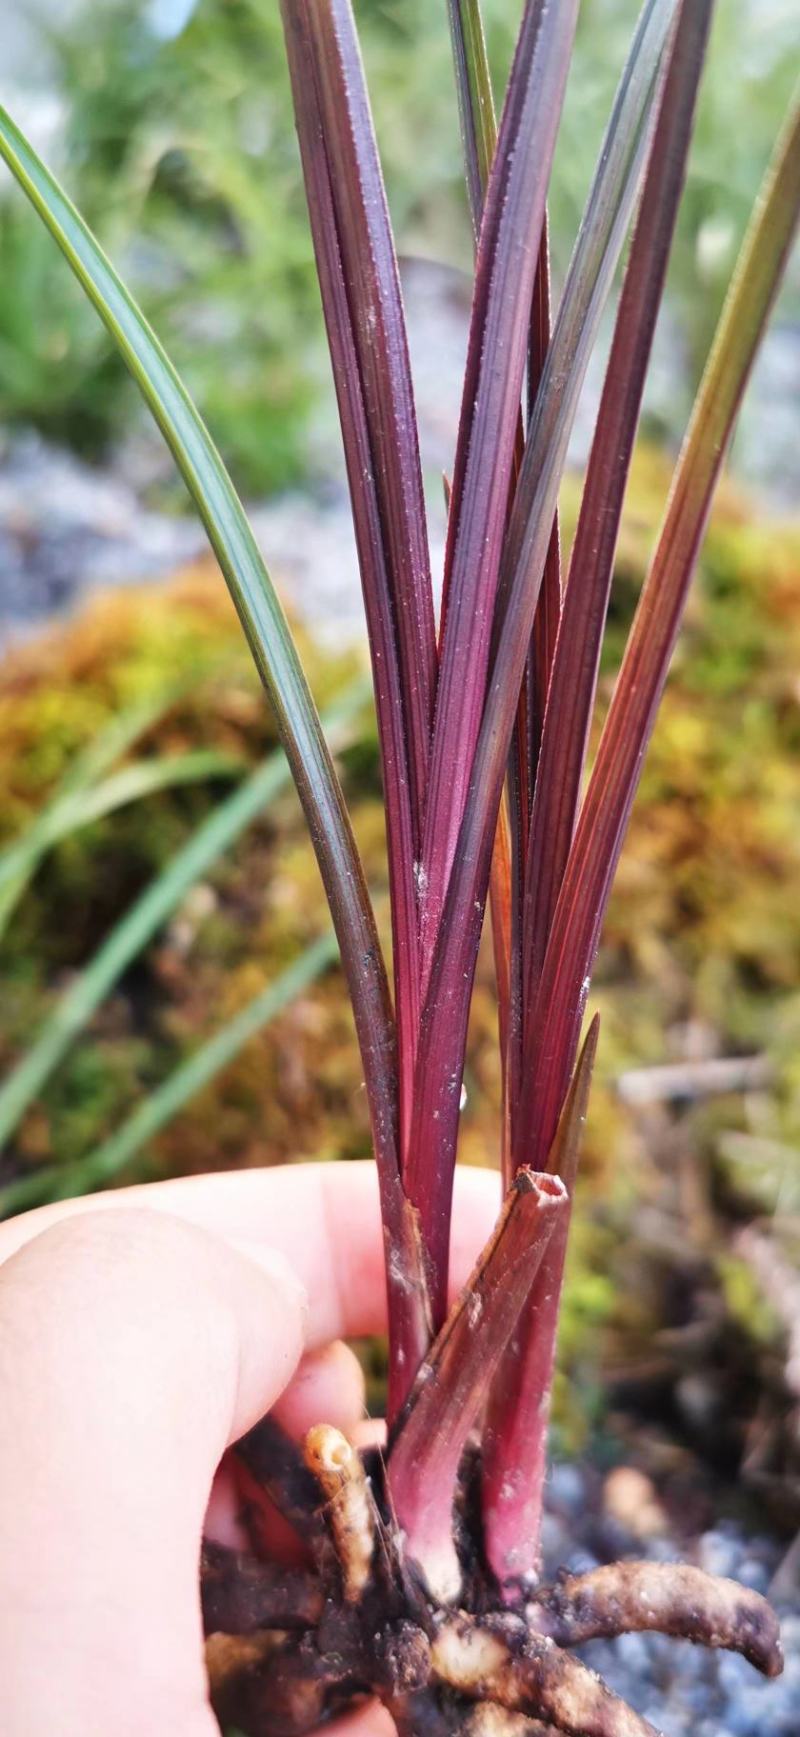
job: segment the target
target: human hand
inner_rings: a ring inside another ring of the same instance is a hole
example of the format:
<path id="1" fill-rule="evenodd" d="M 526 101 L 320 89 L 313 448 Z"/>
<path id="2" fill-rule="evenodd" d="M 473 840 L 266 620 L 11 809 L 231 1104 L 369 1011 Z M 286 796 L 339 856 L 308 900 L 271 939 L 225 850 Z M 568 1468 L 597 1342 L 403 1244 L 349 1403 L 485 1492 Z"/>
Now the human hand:
<path id="1" fill-rule="evenodd" d="M 0 1727 L 4 1737 L 219 1737 L 207 1696 L 198 1588 L 198 1560 L 204 1521 L 217 1537 L 232 1537 L 236 1524 L 234 1490 L 219 1469 L 227 1448 L 271 1408 L 296 1438 L 323 1420 L 353 1434 L 364 1416 L 363 1380 L 355 1356 L 340 1340 L 383 1330 L 386 1307 L 375 1165 L 347 1163 L 196 1177 L 58 1204 L 0 1225 Z M 457 1176 L 452 1282 L 461 1285 L 497 1212 L 498 1177 L 490 1172 L 462 1168 Z M 337 1737 L 391 1737 L 395 1727 L 384 1711 L 373 1706 L 337 1724 Z"/>

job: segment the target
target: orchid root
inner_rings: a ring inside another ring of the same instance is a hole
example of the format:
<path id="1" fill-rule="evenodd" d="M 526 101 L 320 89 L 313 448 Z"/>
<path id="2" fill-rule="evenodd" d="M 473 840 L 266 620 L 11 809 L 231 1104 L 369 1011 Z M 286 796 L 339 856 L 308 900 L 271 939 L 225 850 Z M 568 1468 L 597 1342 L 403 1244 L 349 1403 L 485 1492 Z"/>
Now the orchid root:
<path id="1" fill-rule="evenodd" d="M 775 1614 L 763 1598 L 732 1580 L 714 1577 L 689 1565 L 639 1562 L 606 1565 L 581 1576 L 567 1577 L 550 1590 L 540 1593 L 525 1613 L 529 1629 L 564 1646 L 575 1646 L 593 1638 L 609 1638 L 626 1633 L 652 1631 L 709 1647 L 737 1651 L 768 1678 L 778 1675 L 782 1667 L 779 1627 Z"/>
<path id="2" fill-rule="evenodd" d="M 454 1609 L 433 1598 L 395 1523 L 378 1456 L 368 1466 L 338 1431 L 325 1425 L 310 1432 L 302 1452 L 273 1426 L 251 1434 L 243 1448 L 250 1472 L 300 1533 L 311 1565 L 287 1568 L 211 1544 L 204 1546 L 201 1578 L 212 1700 L 221 1719 L 251 1737 L 301 1737 L 338 1713 L 374 1696 L 388 1706 L 403 1737 L 654 1737 L 653 1727 L 619 1698 L 569 1650 L 592 1638 L 649 1630 L 739 1652 L 766 1676 L 777 1676 L 783 1666 L 777 1620 L 765 1600 L 753 1592 L 688 1566 L 642 1562 L 611 1565 L 581 1576 L 566 1576 L 517 1610 L 502 1609 L 475 1548 L 463 1563 L 464 1609 Z"/>

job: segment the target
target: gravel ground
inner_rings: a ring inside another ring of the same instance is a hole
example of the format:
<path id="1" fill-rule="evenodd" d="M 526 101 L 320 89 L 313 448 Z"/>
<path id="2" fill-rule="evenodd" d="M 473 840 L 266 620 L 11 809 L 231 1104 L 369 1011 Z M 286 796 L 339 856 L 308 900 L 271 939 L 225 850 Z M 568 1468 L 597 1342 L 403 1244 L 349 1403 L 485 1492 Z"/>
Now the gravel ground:
<path id="1" fill-rule="evenodd" d="M 594 1641 L 583 1648 L 580 1655 L 666 1737 L 797 1737 L 800 1732 L 800 1553 L 771 1538 L 747 1535 L 734 1521 L 721 1521 L 691 1544 L 679 1544 L 665 1517 L 660 1524 L 658 1504 L 645 1509 L 643 1527 L 622 1520 L 612 1511 L 611 1484 L 626 1475 L 646 1487 L 638 1473 L 614 1474 L 603 1493 L 598 1476 L 566 1462 L 555 1466 L 550 1475 L 544 1535 L 546 1574 L 554 1577 L 560 1567 L 579 1573 L 620 1557 L 691 1561 L 710 1572 L 730 1577 L 772 1598 L 781 1617 L 786 1664 L 782 1678 L 766 1683 L 748 1663 L 733 1654 L 711 1652 L 658 1635 L 628 1635 L 611 1642 Z"/>
<path id="2" fill-rule="evenodd" d="M 88 468 L 66 452 L 49 446 L 33 433 L 8 439 L 0 452 L 0 643 L 25 634 L 49 619 L 67 613 L 89 589 L 164 576 L 203 548 L 202 532 L 189 520 L 171 518 L 144 510 L 134 490 L 119 477 Z"/>
<path id="3" fill-rule="evenodd" d="M 138 434 L 105 470 L 91 468 L 32 433 L 0 435 L 0 647 L 55 616 L 69 612 L 89 589 L 159 578 L 207 550 L 204 534 L 194 518 L 153 512 L 145 504 L 147 489 L 172 477 L 171 461 L 158 437 Z M 290 605 L 324 638 L 339 645 L 364 637 L 364 618 L 349 505 L 342 470 L 338 429 L 331 394 L 308 437 L 317 486 L 248 505 L 253 526 L 267 561 Z M 433 573 L 441 572 L 444 544 L 443 470 L 451 466 L 463 363 L 466 311 L 462 279 L 430 265 L 409 268 L 407 288 L 418 378 L 418 404 L 428 496 Z"/>

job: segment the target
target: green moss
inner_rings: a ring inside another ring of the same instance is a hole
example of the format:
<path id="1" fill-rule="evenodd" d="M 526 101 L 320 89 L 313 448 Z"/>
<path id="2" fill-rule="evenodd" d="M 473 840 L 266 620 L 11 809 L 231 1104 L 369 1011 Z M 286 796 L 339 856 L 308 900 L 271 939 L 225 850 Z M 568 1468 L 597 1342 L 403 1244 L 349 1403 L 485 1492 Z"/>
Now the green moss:
<path id="1" fill-rule="evenodd" d="M 289 795 L 244 838 L 236 856 L 221 865 L 212 886 L 194 890 L 167 929 L 127 973 L 112 1004 L 103 1009 L 48 1084 L 43 1100 L 23 1121 L 12 1150 L 0 1164 L 13 1168 L 44 1159 L 69 1162 L 110 1132 L 144 1092 L 294 956 L 303 939 L 318 934 L 326 919 L 317 870 L 295 798 Z M 24 649 L 8 662 L 0 680 L 0 828 L 8 838 L 21 830 L 110 721 L 146 695 L 167 694 L 160 717 L 132 749 L 137 757 L 201 746 L 221 747 L 253 765 L 276 745 L 275 731 L 222 583 L 210 569 L 197 569 L 169 585 L 94 600 L 76 623 Z M 0 1028 L 0 1054 L 7 1065 L 22 1051 L 55 997 L 149 880 L 167 862 L 227 788 L 212 782 L 162 792 L 74 833 L 46 856 L 3 939 L 0 966 L 5 990 Z M 280 1085 L 293 1071 L 278 1061 L 265 1070 L 258 1040 L 178 1129 L 179 1161 L 167 1135 L 163 1148 L 166 1166 L 189 1168 L 213 1164 L 215 1140 L 232 1163 L 252 1144 L 254 1128 L 262 1131 L 253 1159 L 293 1156 L 308 1087 Z M 353 659 L 320 659 L 304 647 L 318 699 L 323 706 L 353 673 Z M 298 1042 L 292 1009 L 276 1029 L 279 1055 Z M 351 1033 L 339 984 L 326 992 L 343 1032 Z M 358 1087 L 356 1054 L 350 1054 L 348 1083 L 338 1082 L 339 1098 Z M 272 1124 L 263 1107 L 272 1101 L 287 1108 Z"/>
<path id="2" fill-rule="evenodd" d="M 730 1318 L 741 1326 L 749 1336 L 768 1346 L 774 1341 L 779 1324 L 774 1313 L 766 1302 L 754 1274 L 745 1262 L 729 1254 L 719 1253 L 716 1262 L 716 1271 Z"/>

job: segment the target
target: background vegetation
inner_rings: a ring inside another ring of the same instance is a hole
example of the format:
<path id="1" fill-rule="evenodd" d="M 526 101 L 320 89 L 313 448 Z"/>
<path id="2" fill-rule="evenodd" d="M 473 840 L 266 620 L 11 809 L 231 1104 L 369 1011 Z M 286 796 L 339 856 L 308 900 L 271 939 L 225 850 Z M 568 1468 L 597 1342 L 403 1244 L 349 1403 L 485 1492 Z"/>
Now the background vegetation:
<path id="1" fill-rule="evenodd" d="M 158 9 L 139 0 L 98 0 L 50 35 L 49 55 L 67 108 L 60 167 L 66 184 L 156 325 L 245 490 L 270 490 L 302 475 L 309 465 L 308 424 L 329 386 L 277 5 L 271 0 L 202 0 L 174 40 L 156 34 Z M 748 0 L 725 0 L 718 10 L 671 277 L 682 387 L 659 404 L 659 415 L 680 428 L 774 132 L 795 78 L 793 6 L 773 0 L 767 15 Z M 29 210 L 4 190 L 0 203 L 0 422 L 23 422 L 96 458 L 141 421 L 138 402 L 103 333 Z M 357 7 L 400 250 L 468 267 L 470 248 L 445 8 L 423 0 L 361 0 Z M 555 276 L 565 268 L 633 16 L 636 0 L 585 0 L 556 164 L 551 217 Z M 484 10 L 499 85 L 507 67 L 519 9 L 514 0 L 487 0 Z"/>

